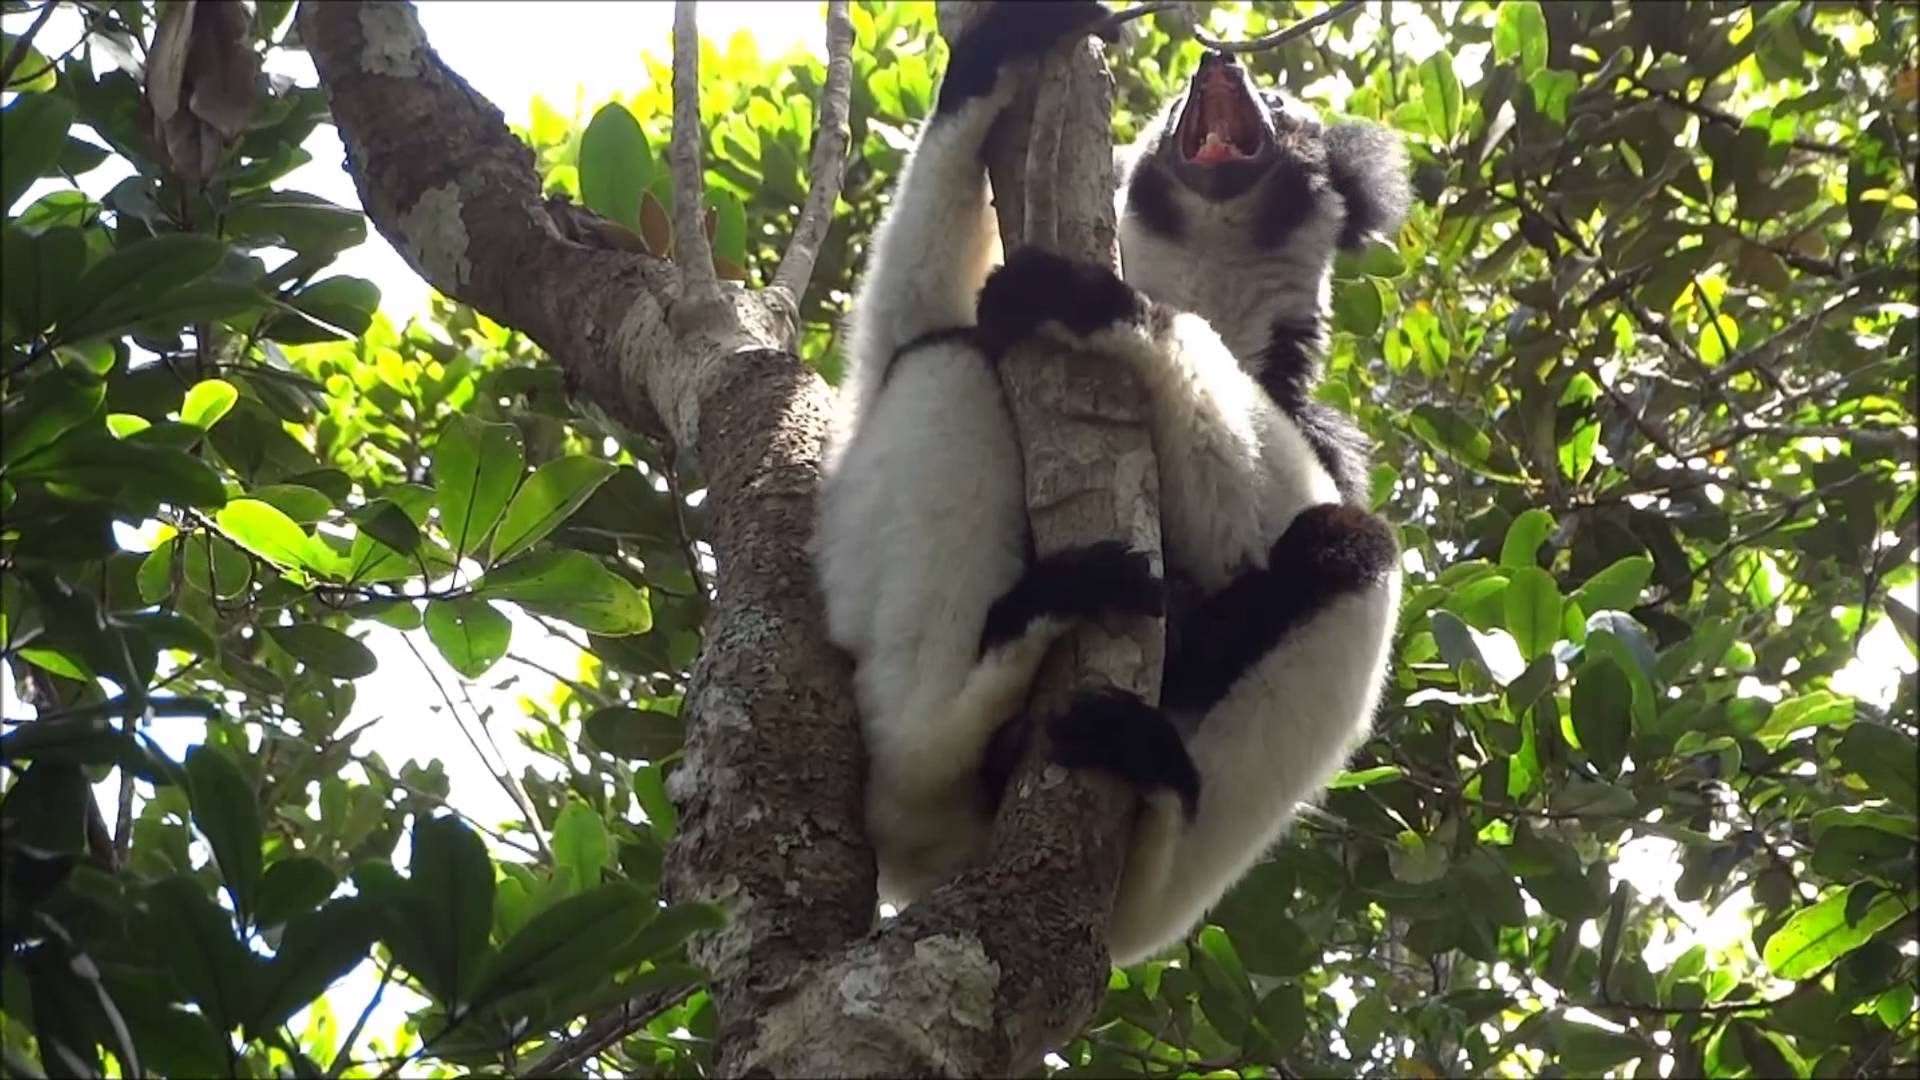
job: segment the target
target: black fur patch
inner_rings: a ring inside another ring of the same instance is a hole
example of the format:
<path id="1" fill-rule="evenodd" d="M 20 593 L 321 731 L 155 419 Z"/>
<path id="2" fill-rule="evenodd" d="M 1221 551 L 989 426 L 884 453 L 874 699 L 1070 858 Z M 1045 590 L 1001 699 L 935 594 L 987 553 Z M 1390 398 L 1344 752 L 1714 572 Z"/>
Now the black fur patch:
<path id="1" fill-rule="evenodd" d="M 1304 164 L 1296 162 L 1285 162 L 1275 166 L 1260 188 L 1252 231 L 1254 243 L 1261 249 L 1271 249 L 1279 246 L 1312 215 L 1316 202 L 1324 185 L 1316 171 Z"/>
<path id="2" fill-rule="evenodd" d="M 1184 213 L 1174 197 L 1173 186 L 1175 181 L 1163 167 L 1150 161 L 1141 163 L 1134 171 L 1128 184 L 1127 209 L 1150 231 L 1166 238 L 1177 240 L 1184 236 L 1186 227 Z"/>
<path id="3" fill-rule="evenodd" d="M 1395 230 L 1406 215 L 1411 199 L 1407 153 L 1399 135 L 1378 124 L 1358 122 L 1336 125 L 1326 133 L 1328 171 L 1332 188 L 1341 195 L 1346 207 L 1346 221 L 1339 238 L 1340 246 L 1355 250 L 1363 245 L 1368 235 Z"/>
<path id="4" fill-rule="evenodd" d="M 1398 546 L 1392 530 L 1385 522 L 1358 506 L 1324 503 L 1301 511 L 1271 550 L 1267 569 L 1246 571 L 1221 591 L 1205 598 L 1183 628 L 1178 650 L 1169 658 L 1161 700 L 1168 709 L 1203 714 L 1227 694 L 1234 684 L 1292 631 L 1340 596 L 1380 581 L 1398 559 Z"/>
<path id="5" fill-rule="evenodd" d="M 977 307 L 978 331 L 986 348 L 996 356 L 1032 335 L 1043 322 L 1055 321 L 1082 337 L 1118 322 L 1144 322 L 1148 308 L 1145 299 L 1108 268 L 1076 260 L 1029 246 L 1016 251 L 1005 265 L 991 273 L 979 294 Z"/>
<path id="6" fill-rule="evenodd" d="M 1318 461 L 1331 476 L 1343 502 L 1364 508 L 1368 505 L 1371 484 L 1368 461 L 1371 447 L 1363 434 L 1347 415 L 1332 406 L 1309 400 L 1292 417 L 1313 450 Z"/>
<path id="7" fill-rule="evenodd" d="M 1291 416 L 1307 401 L 1319 367 L 1319 357 L 1325 348 L 1324 333 L 1317 322 L 1304 322 L 1282 319 L 1273 323 L 1271 339 L 1263 354 L 1258 381 L 1269 397 Z"/>
<path id="8" fill-rule="evenodd" d="M 1052 760 L 1066 767 L 1099 769 L 1115 775 L 1146 793 L 1166 789 L 1177 793 L 1189 821 L 1196 814 L 1201 779 L 1178 730 L 1163 713 L 1131 693 L 1112 689 L 1079 693 L 1064 712 L 1047 720 Z"/>
<path id="9" fill-rule="evenodd" d="M 1164 608 L 1164 590 L 1161 580 L 1153 574 L 1149 557 L 1114 540 L 1063 550 L 1033 561 L 1019 580 L 990 607 L 980 641 L 980 654 L 1021 637 L 1035 620 L 1046 617 L 1074 620 L 1092 620 L 1115 614 L 1158 615 Z"/>
<path id="10" fill-rule="evenodd" d="M 910 354 L 934 346 L 956 344 L 968 346 L 978 351 L 980 346 L 974 327 L 949 327 L 929 331 L 918 336 L 899 347 L 889 358 L 881 373 L 879 387 L 884 388 L 896 365 Z"/>
<path id="11" fill-rule="evenodd" d="M 972 98 L 990 94 L 1002 67 L 1010 61 L 1042 55 L 1062 38 L 1076 31 L 1091 31 L 1095 23 L 1105 19 L 1110 12 L 1095 0 L 1025 0 L 997 3 L 955 43 L 939 91 L 936 114 L 952 113 Z"/>

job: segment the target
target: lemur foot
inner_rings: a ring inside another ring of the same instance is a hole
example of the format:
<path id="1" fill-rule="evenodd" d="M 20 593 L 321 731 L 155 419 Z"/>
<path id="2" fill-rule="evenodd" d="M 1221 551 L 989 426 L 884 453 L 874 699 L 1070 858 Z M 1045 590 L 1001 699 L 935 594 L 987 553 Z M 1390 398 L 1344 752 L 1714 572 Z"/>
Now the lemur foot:
<path id="1" fill-rule="evenodd" d="M 990 274 L 980 293 L 977 305 L 978 330 L 986 347 L 997 355 L 1035 333 L 1051 322 L 1070 334 L 1085 338 L 1116 324 L 1143 324 L 1149 309 L 1146 298 L 1106 267 L 1069 258 L 1039 248 L 1027 247 L 1015 251 L 1005 264 Z"/>
<path id="2" fill-rule="evenodd" d="M 1396 564 L 1400 555 L 1394 530 L 1382 519 L 1358 506 L 1347 504 L 1318 504 L 1300 512 L 1270 551 L 1268 566 L 1278 572 L 1312 581 L 1328 593 L 1358 589 L 1379 582 Z"/>
<path id="3" fill-rule="evenodd" d="M 980 643 L 981 653 L 1022 636 L 1036 621 L 1045 618 L 1067 621 L 1093 620 L 1113 615 L 1160 615 L 1164 606 L 1164 584 L 1153 572 L 1149 557 L 1114 540 L 1066 549 L 1033 561 L 1017 582 L 990 607 Z"/>
<path id="4" fill-rule="evenodd" d="M 1111 14 L 1105 6 L 1093 0 L 1004 0 L 996 3 L 955 42 L 939 92 L 937 111 L 943 113 L 955 110 L 971 98 L 994 94 L 1004 68 L 1036 60 L 1062 39 L 1077 32 L 1094 33 Z"/>
<path id="5" fill-rule="evenodd" d="M 1166 790 L 1178 796 L 1184 813 L 1190 820 L 1197 811 L 1201 779 L 1180 734 L 1165 714 L 1129 692 L 1112 689 L 1079 693 L 1066 710 L 1047 721 L 1052 760 L 1068 768 L 1092 768 L 1108 772 L 1136 787 L 1143 795 Z"/>

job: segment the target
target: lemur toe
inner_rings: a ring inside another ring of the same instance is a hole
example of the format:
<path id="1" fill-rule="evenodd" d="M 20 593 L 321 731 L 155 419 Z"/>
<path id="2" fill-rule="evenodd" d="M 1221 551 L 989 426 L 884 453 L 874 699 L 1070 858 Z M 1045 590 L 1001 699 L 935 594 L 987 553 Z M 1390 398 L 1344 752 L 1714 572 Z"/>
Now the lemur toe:
<path id="1" fill-rule="evenodd" d="M 1167 790 L 1177 795 L 1189 820 L 1196 814 L 1201 780 L 1180 733 L 1163 712 L 1125 691 L 1108 689 L 1079 693 L 1067 709 L 1046 721 L 1052 760 L 1066 767 L 1099 769 L 1116 776 L 1146 794 Z"/>

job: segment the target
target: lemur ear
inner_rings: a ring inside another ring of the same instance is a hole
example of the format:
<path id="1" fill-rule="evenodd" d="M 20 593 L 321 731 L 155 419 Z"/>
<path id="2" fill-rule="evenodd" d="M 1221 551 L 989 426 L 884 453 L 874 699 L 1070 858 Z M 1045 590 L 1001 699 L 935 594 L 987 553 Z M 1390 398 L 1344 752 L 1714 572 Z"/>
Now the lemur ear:
<path id="1" fill-rule="evenodd" d="M 1408 157 L 1401 137 L 1392 129 L 1370 122 L 1348 122 L 1329 127 L 1325 135 L 1331 183 L 1346 203 L 1346 220 L 1338 243 L 1349 251 L 1361 247 L 1369 235 L 1393 233 L 1405 219 L 1411 200 Z"/>

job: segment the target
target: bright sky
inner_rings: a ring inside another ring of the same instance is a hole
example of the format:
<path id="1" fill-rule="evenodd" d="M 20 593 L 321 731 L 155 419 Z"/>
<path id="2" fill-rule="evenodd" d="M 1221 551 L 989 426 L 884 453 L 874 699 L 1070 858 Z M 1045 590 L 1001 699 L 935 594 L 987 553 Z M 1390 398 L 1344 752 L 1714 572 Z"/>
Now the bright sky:
<path id="1" fill-rule="evenodd" d="M 567 116 L 578 106 L 582 119 L 614 92 L 636 90 L 647 77 L 640 53 L 668 56 L 672 4 L 664 2 L 615 3 L 429 0 L 417 6 L 430 41 L 449 65 L 504 111 L 510 123 L 525 125 L 536 94 Z M 358 741 L 359 749 L 376 751 L 395 771 L 403 761 L 441 761 L 452 785 L 452 803 L 483 824 L 513 819 L 519 814 L 453 720 L 398 631 L 373 625 L 365 640 L 381 659 L 380 670 L 358 683 L 358 705 L 345 727 L 379 719 Z M 1648 958 L 1657 967 L 1695 941 L 1729 945 L 1744 936 L 1745 899 L 1737 897 L 1711 913 L 1672 895 L 1679 869 L 1676 846 L 1657 838 L 1642 838 L 1628 845 L 1614 871 L 1646 895 L 1663 895 L 1695 931 L 1655 944 Z M 738 30 L 754 34 L 762 56 L 780 56 L 797 45 L 825 51 L 820 3 L 712 0 L 698 9 L 703 35 L 721 45 Z M 467 689 L 478 707 L 493 714 L 491 733 L 509 771 L 517 774 L 535 759 L 511 735 L 522 695 L 546 701 L 555 685 L 547 675 L 509 659 Z M 428 289 L 375 231 L 365 245 L 344 254 L 332 271 L 366 277 L 380 285 L 385 313 L 398 324 L 426 313 Z M 1882 617 L 1866 636 L 1858 659 L 1834 679 L 1834 688 L 1885 705 L 1915 664 L 1891 624 Z M 314 157 L 282 184 L 348 205 L 359 204 L 332 127 L 323 124 L 305 144 Z M 573 673 L 579 654 L 515 612 L 514 651 L 553 671 Z M 337 1033 L 354 1019 L 375 983 L 368 965 L 332 990 Z M 367 1031 L 385 1039 L 418 1000 L 391 987 Z M 78 34 L 78 19 L 63 8 L 43 31 L 42 46 L 60 50 Z M 456 677 L 420 632 L 413 632 L 414 645 L 436 678 L 459 698 Z M 168 720 L 163 741 L 176 756 L 203 738 L 196 723 Z M 96 199 L 128 173 L 124 165 L 112 160 L 80 181 Z M 1438 40 L 1409 19 L 1397 27 L 1406 54 L 1426 55 Z M 276 54 L 275 69 L 312 85 L 314 74 L 305 54 Z M 7 717 L 23 715 L 10 678 L 0 678 Z M 1512 643 L 1499 633 L 1482 643 L 1494 659 Z M 104 805 L 113 806 L 117 793 L 110 782 L 99 791 Z M 18 32 L 30 15 L 7 17 L 6 29 Z M 61 185 L 44 181 L 20 205 Z M 129 531 L 123 544 L 148 547 Z M 518 679 L 505 689 L 494 689 L 509 674 Z M 303 1013 L 291 1025 L 297 1033 L 306 1022 Z"/>

